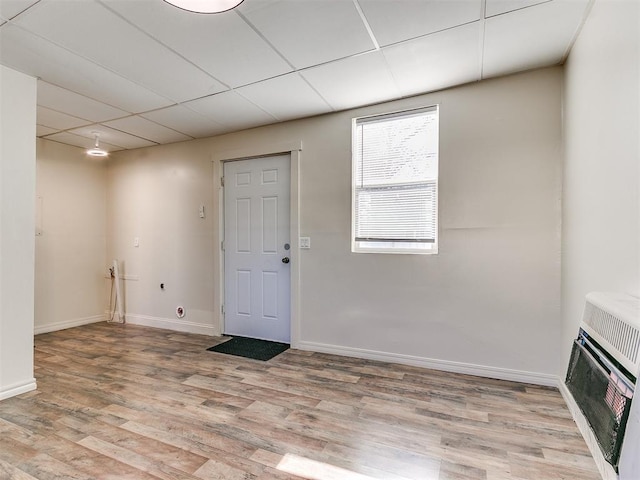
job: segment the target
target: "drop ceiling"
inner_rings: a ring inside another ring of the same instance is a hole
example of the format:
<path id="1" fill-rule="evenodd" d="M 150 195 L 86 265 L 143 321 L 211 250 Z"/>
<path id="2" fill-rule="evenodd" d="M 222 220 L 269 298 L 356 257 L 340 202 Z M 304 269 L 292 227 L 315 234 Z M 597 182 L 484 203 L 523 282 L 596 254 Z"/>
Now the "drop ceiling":
<path id="1" fill-rule="evenodd" d="M 38 78 L 37 136 L 87 149 L 93 145 L 94 132 L 99 132 L 102 147 L 113 152 L 204 137 L 391 100 L 530 69 L 563 63 L 587 14 L 590 0 L 245 0 L 236 10 L 214 15 L 194 14 L 174 7 L 161 0 L 0 0 L 0 64 Z"/>

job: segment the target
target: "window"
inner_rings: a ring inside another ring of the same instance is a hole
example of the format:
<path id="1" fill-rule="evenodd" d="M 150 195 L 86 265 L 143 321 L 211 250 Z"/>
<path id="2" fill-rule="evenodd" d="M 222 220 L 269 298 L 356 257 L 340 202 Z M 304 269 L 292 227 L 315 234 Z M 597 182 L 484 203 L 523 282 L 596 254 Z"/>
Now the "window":
<path id="1" fill-rule="evenodd" d="M 357 252 L 398 253 L 437 253 L 438 169 L 438 106 L 384 115 L 353 119 L 353 174 L 352 251 Z"/>

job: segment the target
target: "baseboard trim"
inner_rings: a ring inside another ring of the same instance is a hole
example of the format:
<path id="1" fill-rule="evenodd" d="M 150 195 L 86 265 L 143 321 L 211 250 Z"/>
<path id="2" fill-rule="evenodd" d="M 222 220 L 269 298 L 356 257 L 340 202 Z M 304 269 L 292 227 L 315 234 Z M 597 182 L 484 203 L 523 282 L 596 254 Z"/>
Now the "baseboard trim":
<path id="1" fill-rule="evenodd" d="M 171 319 L 159 317 L 155 317 L 146 315 L 134 314 L 127 313 L 125 316 L 125 323 L 151 327 L 160 328 L 183 332 L 207 335 L 212 336 L 216 335 L 215 328 L 211 325 L 202 324 L 178 319 Z"/>
<path id="2" fill-rule="evenodd" d="M 408 365 L 443 371 L 477 376 L 547 386 L 557 386 L 557 377 L 554 375 L 508 369 L 443 360 L 379 351 L 333 345 L 304 341 L 300 341 L 294 347 L 303 350 L 333 354 Z"/>
<path id="3" fill-rule="evenodd" d="M 618 475 L 610 464 L 606 461 L 598 444 L 595 436 L 586 419 L 563 380 L 558 377 L 557 381 L 557 385 L 574 420 L 588 447 L 603 480 L 618 480 Z"/>
<path id="4" fill-rule="evenodd" d="M 31 391 L 35 390 L 37 387 L 35 377 L 25 382 L 22 382 L 7 386 L 0 389 L 0 400 L 2 400 Z"/>
<path id="5" fill-rule="evenodd" d="M 77 319 L 67 320 L 50 324 L 42 325 L 34 327 L 34 334 L 36 335 L 75 327 L 104 321 L 105 317 L 102 315 L 93 315 L 95 316 L 86 317 Z"/>

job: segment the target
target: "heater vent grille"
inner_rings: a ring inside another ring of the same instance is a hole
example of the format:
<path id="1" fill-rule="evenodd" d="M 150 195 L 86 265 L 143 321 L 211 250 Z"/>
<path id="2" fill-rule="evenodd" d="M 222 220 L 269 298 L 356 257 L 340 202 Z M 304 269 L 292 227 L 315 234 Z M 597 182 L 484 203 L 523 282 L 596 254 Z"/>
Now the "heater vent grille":
<path id="1" fill-rule="evenodd" d="M 590 293 L 587 297 L 583 318 L 582 326 L 600 345 L 634 375 L 638 373 L 640 365 L 640 299 L 626 295 L 597 293 Z"/>

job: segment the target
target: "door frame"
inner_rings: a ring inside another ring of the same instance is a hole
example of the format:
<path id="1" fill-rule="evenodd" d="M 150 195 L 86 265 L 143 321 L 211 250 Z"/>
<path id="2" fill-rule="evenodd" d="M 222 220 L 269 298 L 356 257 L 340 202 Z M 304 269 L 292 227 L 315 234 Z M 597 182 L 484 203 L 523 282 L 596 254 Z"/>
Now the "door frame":
<path id="1" fill-rule="evenodd" d="M 225 162 L 248 159 L 254 159 L 258 160 L 263 157 L 285 154 L 290 155 L 290 242 L 291 246 L 290 281 L 290 340 L 292 348 L 297 348 L 300 341 L 300 287 L 299 214 L 300 210 L 299 183 L 300 162 L 302 147 L 302 141 L 262 146 L 249 146 L 244 148 L 220 151 L 212 154 L 214 190 L 214 204 L 219 205 L 214 214 L 217 218 L 213 222 L 219 226 L 213 235 L 214 245 L 214 290 L 217 284 L 218 294 L 214 301 L 214 335 L 221 335 L 224 330 L 224 314 L 222 310 L 225 296 L 225 257 L 222 248 L 222 241 L 224 237 L 224 188 L 221 180 L 223 176 Z"/>

